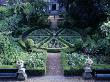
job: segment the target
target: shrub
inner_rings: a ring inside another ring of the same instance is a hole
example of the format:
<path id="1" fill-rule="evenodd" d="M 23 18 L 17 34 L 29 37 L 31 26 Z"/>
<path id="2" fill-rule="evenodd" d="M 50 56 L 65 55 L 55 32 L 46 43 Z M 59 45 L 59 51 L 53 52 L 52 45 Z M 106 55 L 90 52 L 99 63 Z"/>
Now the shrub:
<path id="1" fill-rule="evenodd" d="M 70 69 L 66 70 L 65 68 L 64 72 L 64 76 L 82 76 L 83 70 L 84 72 L 83 68 L 79 67 L 77 67 Z"/>
<path id="2" fill-rule="evenodd" d="M 0 13 L 1 17 L 0 15 L 0 20 L 3 19 L 4 19 L 5 15 L 6 10 L 7 11 L 6 7 L 1 6 L 0 9 Z"/>
<path id="3" fill-rule="evenodd" d="M 0 31 L 4 32 L 5 31 L 12 31 L 16 29 L 17 27 L 18 22 L 23 18 L 19 15 L 14 15 L 10 17 L 0 21 Z"/>
<path id="4" fill-rule="evenodd" d="M 24 12 L 26 15 L 30 15 L 31 14 L 33 10 L 33 6 L 28 2 L 24 4 L 23 7 Z"/>
<path id="5" fill-rule="evenodd" d="M 75 47 L 76 51 L 77 49 L 81 49 L 83 45 L 83 41 L 80 39 L 76 39 L 75 43 Z"/>
<path id="6" fill-rule="evenodd" d="M 31 39 L 27 39 L 26 41 L 26 45 L 31 47 L 34 46 L 34 41 Z"/>
<path id="7" fill-rule="evenodd" d="M 7 36 L 0 35 L 0 42 L 3 46 L 2 46 L 2 51 L 0 55 L 1 62 L 0 63 L 1 65 L 4 64 L 4 65 L 12 65 L 16 61 L 16 55 L 18 55 L 17 49 L 18 47 L 16 47 L 16 45 L 14 45 L 14 43 L 12 44 L 10 40 Z M 15 48 L 14 47 L 15 47 Z"/>
<path id="8" fill-rule="evenodd" d="M 95 64 L 91 67 L 94 69 L 110 69 L 110 65 L 108 64 Z"/>

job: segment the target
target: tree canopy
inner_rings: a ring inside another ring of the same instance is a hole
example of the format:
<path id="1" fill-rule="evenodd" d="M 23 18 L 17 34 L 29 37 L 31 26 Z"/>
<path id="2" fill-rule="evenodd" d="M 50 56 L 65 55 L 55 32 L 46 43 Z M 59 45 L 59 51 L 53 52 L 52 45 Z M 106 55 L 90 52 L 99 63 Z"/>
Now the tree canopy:
<path id="1" fill-rule="evenodd" d="M 110 12 L 110 7 L 109 9 L 110 3 L 110 1 L 108 0 L 59 0 L 59 3 L 64 5 L 66 12 L 66 14 L 76 21 L 78 26 L 78 23 L 82 28 L 82 26 L 85 27 L 90 27 L 88 26 L 93 27 L 97 27 L 95 26 L 99 25 L 100 22 L 105 21 L 107 17 L 109 12 Z"/>

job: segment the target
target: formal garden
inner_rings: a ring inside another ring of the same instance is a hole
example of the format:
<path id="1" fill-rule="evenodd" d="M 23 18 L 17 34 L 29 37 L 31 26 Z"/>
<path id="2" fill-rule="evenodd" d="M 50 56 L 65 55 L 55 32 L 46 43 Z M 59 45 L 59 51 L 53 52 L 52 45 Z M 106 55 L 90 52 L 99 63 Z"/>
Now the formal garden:
<path id="1" fill-rule="evenodd" d="M 63 72 L 61 73 L 65 76 L 81 76 L 85 79 L 93 79 L 100 78 L 109 79 L 110 77 L 110 1 L 108 0 L 60 0 L 58 1 L 59 5 L 63 6 L 65 11 L 61 12 L 59 10 L 59 14 L 55 15 L 53 19 L 49 19 L 50 14 L 46 9 L 48 5 L 45 1 L 41 0 L 37 0 L 33 1 L 29 0 L 25 0 L 24 2 L 19 1 L 19 0 L 14 3 L 10 0 L 5 5 L 1 4 L 0 7 L 0 77 L 8 77 L 7 73 L 8 74 L 13 77 L 17 77 L 17 79 L 22 80 L 26 80 L 28 76 L 42 76 L 46 75 L 49 69 L 48 68 L 48 53 L 59 53 L 60 55 L 61 62 L 60 63 L 60 67 L 61 65 Z M 58 16 L 60 19 L 54 18 Z M 51 27 L 56 27 L 54 28 Z"/>

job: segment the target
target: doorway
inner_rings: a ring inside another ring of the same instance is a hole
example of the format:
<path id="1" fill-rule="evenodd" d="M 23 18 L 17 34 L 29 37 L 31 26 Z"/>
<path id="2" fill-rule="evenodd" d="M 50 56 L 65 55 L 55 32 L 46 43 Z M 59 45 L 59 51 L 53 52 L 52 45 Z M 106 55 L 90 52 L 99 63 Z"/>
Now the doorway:
<path id="1" fill-rule="evenodd" d="M 52 4 L 52 11 L 56 10 L 56 4 Z"/>

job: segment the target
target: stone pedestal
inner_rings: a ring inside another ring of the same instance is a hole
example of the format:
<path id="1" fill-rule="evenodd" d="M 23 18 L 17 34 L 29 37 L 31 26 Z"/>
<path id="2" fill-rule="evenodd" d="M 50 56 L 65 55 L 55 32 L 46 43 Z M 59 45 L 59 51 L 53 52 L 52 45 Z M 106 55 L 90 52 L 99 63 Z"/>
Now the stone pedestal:
<path id="1" fill-rule="evenodd" d="M 83 78 L 86 79 L 92 79 L 92 75 L 91 72 L 84 72 L 83 74 Z"/>
<path id="2" fill-rule="evenodd" d="M 91 75 L 92 71 L 90 66 L 86 66 L 84 69 L 83 78 L 86 79 L 92 79 L 92 73 Z"/>
<path id="3" fill-rule="evenodd" d="M 27 80 L 27 74 L 25 72 L 25 68 L 22 68 L 18 70 L 17 75 L 17 79 L 20 80 Z"/>

